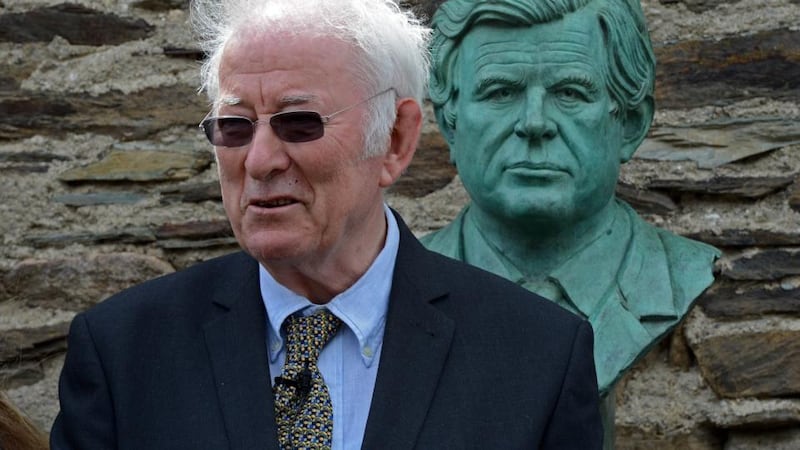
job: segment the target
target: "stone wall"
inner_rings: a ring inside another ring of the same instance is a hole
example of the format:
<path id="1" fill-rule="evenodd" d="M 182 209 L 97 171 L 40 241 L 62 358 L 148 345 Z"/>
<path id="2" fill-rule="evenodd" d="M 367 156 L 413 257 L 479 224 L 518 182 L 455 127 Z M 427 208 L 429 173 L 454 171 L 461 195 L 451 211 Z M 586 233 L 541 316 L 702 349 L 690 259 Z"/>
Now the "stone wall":
<path id="1" fill-rule="evenodd" d="M 196 93 L 199 54 L 186 24 L 188 0 L 0 0 L 0 231 L 0 388 L 46 429 L 56 413 L 56 381 L 65 349 L 65 335 L 71 316 L 121 288 L 237 248 L 221 206 L 212 153 L 195 126 L 206 113 L 206 99 Z M 656 122 L 648 140 L 623 171 L 617 192 L 653 223 L 724 249 L 716 282 L 677 332 L 667 339 L 624 379 L 618 390 L 617 432 L 619 449 L 800 449 L 800 215 L 800 190 L 796 186 L 800 163 L 800 1 L 788 0 L 644 0 L 659 63 Z M 415 231 L 421 235 L 448 222 L 467 200 L 432 121 L 428 123 L 414 164 L 389 194 L 389 202 L 403 214 Z M 431 11 L 432 2 L 411 1 L 408 5 Z"/>

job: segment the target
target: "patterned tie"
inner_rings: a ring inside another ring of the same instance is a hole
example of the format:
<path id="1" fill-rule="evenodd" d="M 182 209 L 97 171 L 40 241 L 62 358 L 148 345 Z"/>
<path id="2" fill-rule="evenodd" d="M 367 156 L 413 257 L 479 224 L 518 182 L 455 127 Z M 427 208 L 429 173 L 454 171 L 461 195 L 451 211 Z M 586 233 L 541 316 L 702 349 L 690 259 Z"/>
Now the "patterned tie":
<path id="1" fill-rule="evenodd" d="M 281 376 L 276 378 L 274 387 L 276 420 L 278 428 L 278 438 L 282 450 L 317 449 L 331 449 L 333 424 L 332 420 L 333 410 L 329 393 L 317 366 L 318 357 L 321 350 L 336 332 L 341 321 L 327 310 L 321 310 L 313 315 L 302 317 L 290 316 L 284 324 L 287 337 L 287 348 L 286 359 Z"/>

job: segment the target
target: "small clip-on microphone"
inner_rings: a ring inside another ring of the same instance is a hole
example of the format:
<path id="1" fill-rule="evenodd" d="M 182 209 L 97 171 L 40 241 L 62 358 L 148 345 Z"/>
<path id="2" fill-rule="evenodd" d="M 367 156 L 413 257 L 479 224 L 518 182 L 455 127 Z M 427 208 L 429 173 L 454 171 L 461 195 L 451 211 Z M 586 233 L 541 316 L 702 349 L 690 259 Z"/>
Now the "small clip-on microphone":
<path id="1" fill-rule="evenodd" d="M 310 370 L 306 367 L 293 379 L 279 376 L 274 379 L 276 385 L 280 385 L 290 387 L 294 387 L 299 400 L 304 400 L 308 395 L 310 391 L 312 382 L 312 375 Z"/>

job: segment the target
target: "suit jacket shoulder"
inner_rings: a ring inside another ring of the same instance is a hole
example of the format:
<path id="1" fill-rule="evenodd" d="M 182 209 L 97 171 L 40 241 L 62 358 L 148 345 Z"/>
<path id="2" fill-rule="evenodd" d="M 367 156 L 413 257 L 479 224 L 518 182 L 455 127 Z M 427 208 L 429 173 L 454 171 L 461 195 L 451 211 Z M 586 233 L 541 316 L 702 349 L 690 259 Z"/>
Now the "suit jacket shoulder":
<path id="1" fill-rule="evenodd" d="M 162 448 L 277 448 L 271 410 L 272 405 L 266 352 L 264 306 L 259 293 L 257 263 L 243 252 L 208 261 L 127 289 L 77 315 L 70 328 L 67 354 L 59 385 L 61 410 L 51 431 L 51 448 L 80 450 Z"/>
<path id="2" fill-rule="evenodd" d="M 230 294 L 257 278 L 257 262 L 244 252 L 236 252 L 199 263 L 179 271 L 149 280 L 121 291 L 87 310 L 84 314 L 91 316 L 126 314 L 137 310 L 167 312 L 177 308 L 187 310 L 204 308 L 209 299 L 215 299 L 227 305 L 231 302 Z"/>

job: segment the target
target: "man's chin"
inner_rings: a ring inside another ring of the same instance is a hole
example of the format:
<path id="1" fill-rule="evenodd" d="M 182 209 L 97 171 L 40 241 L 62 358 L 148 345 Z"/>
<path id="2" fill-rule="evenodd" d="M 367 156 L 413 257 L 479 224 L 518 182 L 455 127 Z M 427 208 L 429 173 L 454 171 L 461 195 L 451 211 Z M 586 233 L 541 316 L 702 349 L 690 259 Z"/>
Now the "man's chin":
<path id="1" fill-rule="evenodd" d="M 239 242 L 243 249 L 257 260 L 263 265 L 268 266 L 277 266 L 290 264 L 301 259 L 303 255 L 302 246 L 295 240 L 283 240 L 272 238 L 270 239 L 255 239 L 251 238 Z"/>

